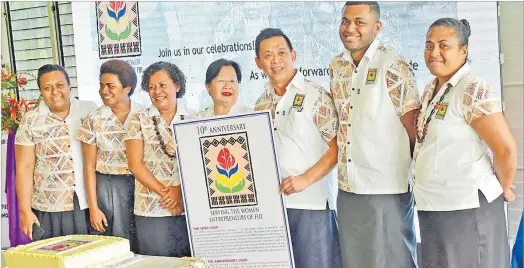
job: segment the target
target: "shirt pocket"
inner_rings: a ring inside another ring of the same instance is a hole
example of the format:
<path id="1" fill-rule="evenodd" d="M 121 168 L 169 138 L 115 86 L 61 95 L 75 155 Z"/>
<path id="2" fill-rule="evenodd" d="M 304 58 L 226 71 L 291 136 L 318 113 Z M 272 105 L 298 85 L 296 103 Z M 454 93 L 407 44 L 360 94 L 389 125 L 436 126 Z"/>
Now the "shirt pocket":
<path id="1" fill-rule="evenodd" d="M 369 117 L 373 117 L 379 113 L 380 107 L 382 99 L 382 94 L 380 86 L 376 85 L 366 85 L 356 91 L 358 96 L 359 96 L 360 112 L 362 116 Z M 357 91 L 360 90 L 360 92 Z"/>
<path id="2" fill-rule="evenodd" d="M 291 108 L 293 109 L 290 109 L 288 114 L 287 114 L 281 118 L 281 124 L 282 133 L 287 136 L 292 137 L 296 137 L 300 136 L 300 131 L 305 131 L 304 120 L 307 115 L 306 116 L 307 113 L 305 109 L 303 111 L 299 111 L 295 108 Z"/>

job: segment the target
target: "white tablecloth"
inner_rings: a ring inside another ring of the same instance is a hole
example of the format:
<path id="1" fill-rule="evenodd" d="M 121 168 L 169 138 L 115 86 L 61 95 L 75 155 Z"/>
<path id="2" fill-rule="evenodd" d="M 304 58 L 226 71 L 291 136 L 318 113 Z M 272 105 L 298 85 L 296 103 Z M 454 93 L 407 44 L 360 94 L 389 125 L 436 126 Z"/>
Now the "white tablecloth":
<path id="1" fill-rule="evenodd" d="M 190 262 L 170 257 L 145 256 L 141 256 L 141 258 L 136 262 L 128 266 L 125 266 L 125 268 L 141 268 L 152 267 L 171 268 L 175 268 L 180 267 L 184 265 L 190 264 Z"/>

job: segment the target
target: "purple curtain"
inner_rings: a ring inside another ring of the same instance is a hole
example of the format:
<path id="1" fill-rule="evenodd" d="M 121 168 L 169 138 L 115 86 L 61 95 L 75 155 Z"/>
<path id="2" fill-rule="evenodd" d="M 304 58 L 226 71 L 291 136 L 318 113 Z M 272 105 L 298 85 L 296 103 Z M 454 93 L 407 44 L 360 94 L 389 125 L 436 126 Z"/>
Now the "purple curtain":
<path id="1" fill-rule="evenodd" d="M 8 135 L 6 158 L 6 185 L 5 187 L 8 213 L 10 246 L 12 247 L 29 243 L 32 241 L 22 232 L 20 222 L 20 216 L 18 202 L 16 192 L 16 186 L 15 182 L 16 176 L 15 145 L 14 142 L 15 140 L 16 131 Z"/>

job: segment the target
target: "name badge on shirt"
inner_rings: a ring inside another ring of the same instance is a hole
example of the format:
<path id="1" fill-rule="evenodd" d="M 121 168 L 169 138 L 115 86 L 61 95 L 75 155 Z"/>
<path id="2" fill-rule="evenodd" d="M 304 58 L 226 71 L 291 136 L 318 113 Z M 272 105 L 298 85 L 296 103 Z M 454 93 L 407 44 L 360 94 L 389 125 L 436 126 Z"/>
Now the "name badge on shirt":
<path id="1" fill-rule="evenodd" d="M 292 107 L 290 108 L 296 108 L 300 113 L 303 109 L 303 103 L 305 96 L 305 94 L 296 94 L 294 98 Z"/>
<path id="2" fill-rule="evenodd" d="M 377 69 L 375 68 L 371 68 L 373 69 L 368 69 L 368 71 L 366 79 L 366 85 L 373 84 L 375 84 L 377 72 Z"/>
<path id="3" fill-rule="evenodd" d="M 448 105 L 448 103 L 446 102 L 442 102 L 439 107 L 435 115 L 435 118 L 441 120 L 443 120 L 447 111 Z"/>

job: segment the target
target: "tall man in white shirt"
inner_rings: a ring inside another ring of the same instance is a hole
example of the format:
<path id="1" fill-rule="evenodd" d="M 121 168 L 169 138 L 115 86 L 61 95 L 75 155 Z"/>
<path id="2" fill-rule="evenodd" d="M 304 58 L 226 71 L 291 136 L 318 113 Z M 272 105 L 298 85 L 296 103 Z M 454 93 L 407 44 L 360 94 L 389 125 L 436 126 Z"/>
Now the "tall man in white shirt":
<path id="1" fill-rule="evenodd" d="M 297 56 L 288 38 L 281 30 L 268 28 L 260 32 L 256 39 L 256 65 L 263 70 L 269 79 L 265 87 L 265 91 L 256 103 L 255 110 L 271 110 L 274 121 L 275 140 L 282 177 L 280 191 L 286 195 L 286 203 L 296 268 L 308 267 L 315 268 L 323 267 L 340 268 L 341 264 L 338 231 L 335 212 L 337 186 L 329 181 L 335 179 L 330 173 L 337 161 L 336 133 L 338 128 L 338 119 L 332 98 L 323 87 L 304 78 L 304 76 L 293 67 Z"/>
<path id="2" fill-rule="evenodd" d="M 413 72 L 407 63 L 392 49 L 384 46 L 376 38 L 381 28 L 380 9 L 377 2 L 347 2 L 343 8 L 339 34 L 345 50 L 333 58 L 330 68 L 331 80 L 331 92 L 339 117 L 339 130 L 337 134 L 339 190 L 337 201 L 341 249 L 343 266 L 353 268 L 371 267 L 376 268 L 396 267 L 409 268 L 416 267 L 416 240 L 414 232 L 414 205 L 408 175 L 415 138 L 414 129 L 414 116 L 420 105 Z"/>

